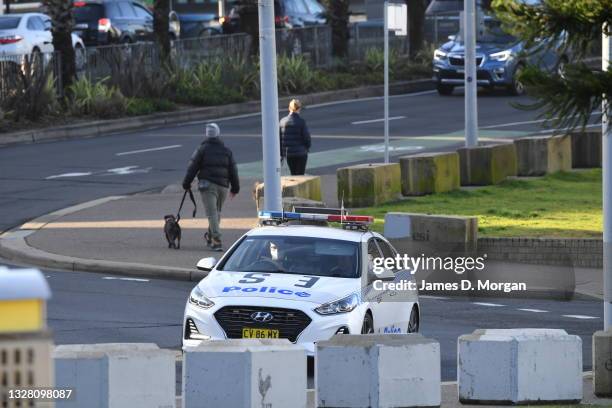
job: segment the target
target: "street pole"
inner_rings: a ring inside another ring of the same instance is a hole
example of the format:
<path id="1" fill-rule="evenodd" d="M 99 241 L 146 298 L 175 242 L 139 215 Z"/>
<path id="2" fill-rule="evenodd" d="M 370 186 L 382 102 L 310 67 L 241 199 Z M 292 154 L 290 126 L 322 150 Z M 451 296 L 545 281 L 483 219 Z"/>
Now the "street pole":
<path id="1" fill-rule="evenodd" d="M 464 67 L 465 71 L 464 75 L 465 87 L 465 143 L 466 147 L 474 147 L 478 145 L 478 123 L 477 100 L 477 78 L 476 55 L 476 13 L 475 0 L 464 0 Z"/>
<path id="2" fill-rule="evenodd" d="M 603 261 L 604 303 L 604 330 L 612 329 L 612 139 L 612 128 L 609 122 L 612 116 L 612 110 L 610 104 L 612 95 L 605 95 L 602 108 L 602 141 L 603 193 L 603 242 L 604 256 Z M 611 41 L 611 37 L 607 36 L 604 31 L 602 35 L 602 70 L 605 71 L 610 67 L 610 63 L 612 50 Z"/>
<path id="3" fill-rule="evenodd" d="M 389 16 L 388 7 L 388 1 L 386 0 L 384 2 L 384 145 L 384 162 L 389 164 L 389 24 L 388 20 Z"/>
<path id="4" fill-rule="evenodd" d="M 271 211 L 282 211 L 280 150 L 279 129 L 277 74 L 274 8 L 274 0 L 258 0 L 259 17 L 260 59 L 261 99 L 262 131 L 263 163 L 264 169 L 264 210 Z"/>

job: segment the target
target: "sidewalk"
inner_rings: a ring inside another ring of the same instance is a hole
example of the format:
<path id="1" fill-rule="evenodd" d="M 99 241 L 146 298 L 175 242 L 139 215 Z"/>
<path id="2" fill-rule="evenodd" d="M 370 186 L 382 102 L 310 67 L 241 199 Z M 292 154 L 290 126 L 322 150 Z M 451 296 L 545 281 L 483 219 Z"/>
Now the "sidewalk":
<path id="1" fill-rule="evenodd" d="M 79 270 L 193 280 L 200 280 L 205 274 L 194 268 L 200 258 L 211 256 L 219 258 L 221 254 L 207 249 L 203 237 L 208 225 L 199 195 L 195 193 L 198 206 L 196 219 L 191 217 L 193 206 L 187 198 L 181 216 L 182 238 L 180 250 L 169 249 L 163 232 L 164 214 L 176 214 L 183 191 L 179 185 L 171 185 L 156 193 L 145 193 L 122 197 L 110 197 L 58 211 L 35 219 L 4 235 L 0 241 L 0 255 L 10 260 L 52 268 Z M 256 206 L 252 196 L 253 179 L 242 179 L 241 184 L 242 192 L 232 200 L 228 199 L 224 207 L 221 224 L 225 249 L 229 248 L 240 236 L 257 225 Z M 576 293 L 601 299 L 603 295 L 603 277 L 600 269 L 570 268 L 575 275 Z M 505 276 L 528 276 L 533 272 L 531 265 L 496 262 L 497 272 Z M 329 206 L 337 205 L 335 177 L 325 174 L 322 178 L 323 201 Z M 554 276 L 558 267 L 548 266 L 538 266 L 541 275 Z"/>

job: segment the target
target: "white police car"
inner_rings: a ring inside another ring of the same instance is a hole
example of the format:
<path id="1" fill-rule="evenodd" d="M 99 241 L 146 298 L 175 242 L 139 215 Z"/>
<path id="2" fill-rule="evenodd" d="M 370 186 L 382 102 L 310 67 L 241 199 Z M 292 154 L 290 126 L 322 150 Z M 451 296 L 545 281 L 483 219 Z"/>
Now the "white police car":
<path id="1" fill-rule="evenodd" d="M 419 327 L 419 304 L 416 290 L 406 291 L 400 296 L 390 292 L 378 293 L 370 291 L 375 280 L 397 280 L 399 275 L 404 275 L 403 280 L 413 279 L 412 275 L 390 271 L 377 275 L 373 273 L 372 258 L 394 257 L 396 252 L 384 237 L 363 227 L 373 218 L 362 216 L 261 212 L 259 218 L 277 222 L 276 226 L 264 226 L 251 230 L 238 240 L 218 262 L 213 258 L 204 258 L 198 264 L 198 269 L 211 271 L 192 291 L 186 305 L 183 323 L 183 346 L 194 346 L 203 341 L 230 338 L 286 338 L 305 347 L 309 355 L 314 355 L 314 343 L 331 338 L 334 334 L 387 333 L 417 332 Z M 353 229 L 306 225 L 288 225 L 287 220 L 312 220 L 339 221 Z"/>

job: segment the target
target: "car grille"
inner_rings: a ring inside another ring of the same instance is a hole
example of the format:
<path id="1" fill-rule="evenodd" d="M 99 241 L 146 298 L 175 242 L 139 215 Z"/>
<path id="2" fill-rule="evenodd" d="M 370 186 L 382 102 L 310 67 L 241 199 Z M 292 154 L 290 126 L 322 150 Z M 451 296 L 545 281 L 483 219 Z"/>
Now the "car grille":
<path id="1" fill-rule="evenodd" d="M 462 56 L 449 56 L 449 61 L 451 65 L 456 66 L 464 66 L 464 57 Z M 476 63 L 478 67 L 482 63 L 483 57 L 481 56 L 477 56 L 476 59 Z"/>
<path id="2" fill-rule="evenodd" d="M 225 306 L 217 311 L 214 315 L 217 321 L 226 334 L 227 338 L 242 338 L 242 328 L 248 327 L 279 330 L 279 337 L 288 339 L 292 342 L 295 342 L 300 333 L 310 324 L 311 320 L 304 312 L 292 309 L 260 307 L 244 306 Z M 256 312 L 267 312 L 273 314 L 273 320 L 264 323 L 253 321 L 250 315 Z"/>

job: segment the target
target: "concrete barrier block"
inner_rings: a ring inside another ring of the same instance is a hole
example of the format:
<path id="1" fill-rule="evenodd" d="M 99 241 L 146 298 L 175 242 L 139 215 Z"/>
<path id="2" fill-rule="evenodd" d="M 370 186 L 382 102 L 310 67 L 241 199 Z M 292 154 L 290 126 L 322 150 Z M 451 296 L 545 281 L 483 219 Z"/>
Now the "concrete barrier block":
<path id="1" fill-rule="evenodd" d="M 440 347 L 437 341 L 425 338 L 419 334 L 401 335 L 392 334 L 388 335 L 337 335 L 327 341 L 318 342 L 316 353 L 315 383 L 318 407 L 350 408 L 371 407 L 417 407 L 440 406 L 441 396 Z"/>
<path id="2" fill-rule="evenodd" d="M 572 167 L 571 138 L 565 134 L 560 136 L 539 136 L 516 139 L 514 142 L 517 152 L 518 176 L 539 176 L 560 171 L 569 171 Z"/>
<path id="3" fill-rule="evenodd" d="M 570 134 L 572 147 L 572 168 L 597 168 L 602 166 L 602 135 L 601 128 L 597 130 L 581 131 L 575 131 Z"/>
<path id="4" fill-rule="evenodd" d="M 398 251 L 409 253 L 415 250 L 415 246 L 423 244 L 439 251 L 464 252 L 475 251 L 478 237 L 478 217 L 472 217 L 437 215 L 413 213 L 390 212 L 385 215 L 384 232 L 385 237 L 391 241 Z"/>
<path id="5" fill-rule="evenodd" d="M 74 388 L 75 394 L 73 399 L 56 401 L 56 408 L 68 407 L 117 408 L 136 408 L 140 407 L 158 408 L 175 407 L 175 353 L 167 350 L 161 350 L 154 344 L 120 344 L 69 345 L 57 346 L 54 353 L 56 384 L 56 388 Z"/>
<path id="6" fill-rule="evenodd" d="M 284 340 L 234 340 L 212 341 L 197 347 L 184 348 L 183 371 L 183 408 L 220 407 L 237 407 L 252 408 L 289 406 L 299 408 L 306 407 L 307 372 L 306 363 L 306 351 L 301 347 Z"/>
<path id="7" fill-rule="evenodd" d="M 460 175 L 461 185 L 485 185 L 496 184 L 502 181 L 508 177 L 517 175 L 517 161 L 516 148 L 513 143 L 504 143 L 506 144 L 489 145 L 458 149 L 458 153 L 460 158 Z"/>
<path id="8" fill-rule="evenodd" d="M 360 207 L 373 206 L 398 199 L 401 191 L 401 173 L 399 164 L 395 163 L 386 164 L 377 163 L 357 165 L 341 168 L 337 170 L 337 184 L 338 202 L 344 201 L 344 205 L 348 207 Z"/>
<path id="9" fill-rule="evenodd" d="M 593 380 L 593 386 L 595 395 L 601 398 L 608 398 L 612 397 L 612 330 L 606 331 L 597 331 L 593 336 L 592 343 Z"/>
<path id="10" fill-rule="evenodd" d="M 459 399 L 462 403 L 494 404 L 498 403 L 515 404 L 554 402 L 579 402 L 582 398 L 582 343 L 580 337 L 566 334 L 565 330 L 547 329 L 489 329 L 476 331 L 472 334 L 460 336 L 458 340 L 458 377 Z"/>
<path id="11" fill-rule="evenodd" d="M 284 197 L 298 197 L 315 201 L 322 201 L 321 180 L 319 176 L 312 176 L 306 175 L 304 176 L 285 176 L 281 177 L 282 195 Z M 265 192 L 264 183 L 257 183 L 254 189 L 254 198 L 258 206 L 258 210 L 263 207 L 263 201 Z"/>
<path id="12" fill-rule="evenodd" d="M 430 194 L 450 191 L 460 188 L 460 179 L 459 156 L 455 151 L 448 153 L 427 153 L 401 157 L 400 159 L 402 195 L 406 196 Z"/>

